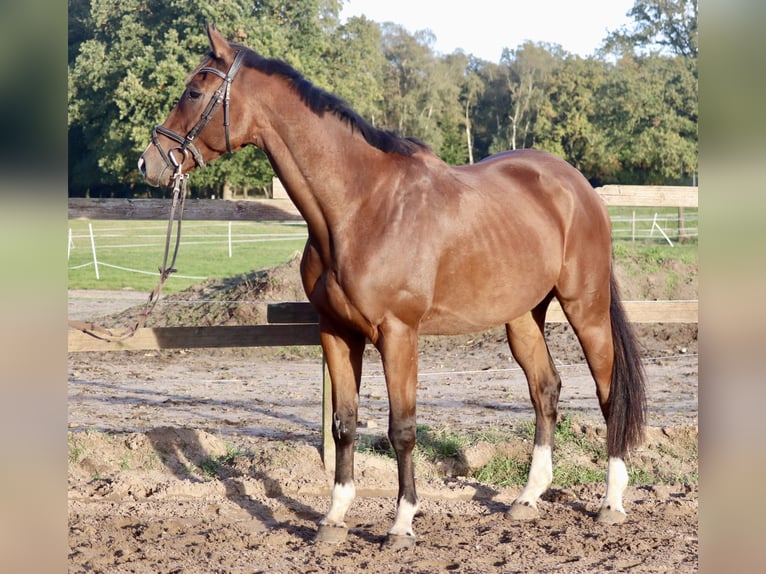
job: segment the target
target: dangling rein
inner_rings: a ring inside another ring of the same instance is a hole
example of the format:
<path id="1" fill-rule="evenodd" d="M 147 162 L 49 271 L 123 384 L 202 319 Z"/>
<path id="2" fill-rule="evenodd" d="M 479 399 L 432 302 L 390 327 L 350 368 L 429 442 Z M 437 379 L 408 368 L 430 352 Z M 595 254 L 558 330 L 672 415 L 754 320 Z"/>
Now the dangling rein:
<path id="1" fill-rule="evenodd" d="M 182 174 L 182 167 L 188 154 L 188 150 L 181 148 L 176 148 L 169 151 L 168 155 L 175 166 L 172 203 L 168 223 L 163 261 L 159 268 L 160 278 L 157 285 L 149 295 L 147 301 L 134 324 L 121 332 L 116 332 L 93 323 L 69 320 L 69 326 L 98 339 L 110 342 L 120 341 L 132 337 L 138 329 L 143 328 L 149 315 L 158 302 L 162 288 L 169 275 L 177 271 L 174 267 L 180 243 L 183 209 L 189 174 Z M 177 220 L 175 244 L 171 261 L 168 266 L 168 259 L 173 228 L 175 219 Z M 175 160 L 172 151 L 180 150 L 184 155 L 180 163 Z"/>

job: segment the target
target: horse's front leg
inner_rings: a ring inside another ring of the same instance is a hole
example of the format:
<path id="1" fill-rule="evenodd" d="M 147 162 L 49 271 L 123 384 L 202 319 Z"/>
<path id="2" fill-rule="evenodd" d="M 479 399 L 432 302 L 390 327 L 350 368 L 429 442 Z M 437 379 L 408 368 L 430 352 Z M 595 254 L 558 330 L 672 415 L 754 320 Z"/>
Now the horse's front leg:
<path id="1" fill-rule="evenodd" d="M 359 383 L 361 378 L 362 360 L 365 343 L 364 336 L 354 333 L 340 333 L 322 324 L 321 328 L 321 342 L 330 374 L 332 385 L 333 422 L 332 433 L 336 449 L 335 474 L 329 511 L 320 521 L 316 541 L 338 543 L 345 540 L 348 530 L 345 521 L 345 516 L 355 497 L 354 472 L 354 441 L 357 423 Z"/>
<path id="2" fill-rule="evenodd" d="M 418 359 L 417 353 L 418 345 L 417 331 L 397 321 L 387 321 L 381 328 L 381 337 L 376 345 L 381 353 L 389 399 L 389 428 L 388 435 L 397 457 L 398 467 L 398 493 L 396 517 L 392 526 L 388 531 L 386 544 L 398 548 L 414 546 L 415 538 L 412 523 L 418 507 L 414 473 L 413 452 L 416 440 L 416 394 Z"/>

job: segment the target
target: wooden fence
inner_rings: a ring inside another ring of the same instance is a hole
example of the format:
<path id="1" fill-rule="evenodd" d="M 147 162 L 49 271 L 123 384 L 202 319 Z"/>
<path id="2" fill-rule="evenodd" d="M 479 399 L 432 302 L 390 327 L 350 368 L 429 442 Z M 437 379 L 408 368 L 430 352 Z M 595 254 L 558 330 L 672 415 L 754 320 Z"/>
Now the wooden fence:
<path id="1" fill-rule="evenodd" d="M 301 215 L 289 199 L 250 200 L 229 201 L 225 200 L 187 199 L 184 206 L 184 219 L 190 220 L 261 221 L 302 220 Z M 82 218 L 94 220 L 120 220 L 131 219 L 158 220 L 167 219 L 168 199 L 104 199 L 70 198 L 68 202 L 68 219 Z M 608 206 L 661 207 L 698 207 L 698 188 L 690 186 L 635 186 L 609 185 L 595 189 Z"/>
<path id="2" fill-rule="evenodd" d="M 100 340 L 73 329 L 68 332 L 68 352 L 145 350 L 269 346 L 319 345 L 318 317 L 308 303 L 284 303 L 268 306 L 268 324 L 247 326 L 179 327 L 140 328 L 131 338 L 114 342 Z M 227 201 L 186 199 L 184 210 L 184 220 L 272 221 L 301 220 L 301 216 L 290 200 L 282 199 Z M 84 218 L 95 220 L 166 219 L 168 210 L 168 199 L 92 199 L 70 198 L 68 209 L 68 219 Z M 698 187 L 628 186 L 613 185 L 596 188 L 608 206 L 698 207 Z M 698 301 L 624 301 L 629 321 L 640 323 L 696 323 L 698 319 Z M 330 386 L 327 371 L 323 367 L 323 462 L 330 467 L 334 466 L 334 447 L 330 430 L 331 421 Z M 561 322 L 565 319 L 560 307 L 554 300 L 547 315 L 547 322 Z"/>

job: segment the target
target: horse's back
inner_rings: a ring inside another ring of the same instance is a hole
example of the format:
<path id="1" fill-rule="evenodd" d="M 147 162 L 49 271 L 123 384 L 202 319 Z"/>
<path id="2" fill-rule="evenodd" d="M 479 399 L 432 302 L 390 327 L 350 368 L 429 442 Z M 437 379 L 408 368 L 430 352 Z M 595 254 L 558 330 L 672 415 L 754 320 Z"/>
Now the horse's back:
<path id="1" fill-rule="evenodd" d="M 532 149 L 523 149 L 502 152 L 488 157 L 473 165 L 454 168 L 458 173 L 464 174 L 470 178 L 485 182 L 502 195 L 512 194 L 541 199 L 546 196 L 561 197 L 566 194 L 571 194 L 575 201 L 580 201 L 588 205 L 599 198 L 585 177 L 573 166 L 559 157 L 544 151 Z"/>
<path id="2" fill-rule="evenodd" d="M 566 257 L 573 254 L 572 250 L 597 250 L 602 253 L 611 254 L 611 226 L 608 212 L 603 201 L 580 171 L 559 157 L 540 150 L 526 149 L 503 152 L 489 157 L 476 164 L 455 169 L 461 179 L 480 190 L 475 202 L 479 210 L 496 210 L 508 225 L 515 227 L 517 233 L 548 236 L 549 242 L 555 240 L 561 243 L 565 251 L 561 256 Z M 546 251 L 550 257 L 554 254 L 550 251 Z"/>

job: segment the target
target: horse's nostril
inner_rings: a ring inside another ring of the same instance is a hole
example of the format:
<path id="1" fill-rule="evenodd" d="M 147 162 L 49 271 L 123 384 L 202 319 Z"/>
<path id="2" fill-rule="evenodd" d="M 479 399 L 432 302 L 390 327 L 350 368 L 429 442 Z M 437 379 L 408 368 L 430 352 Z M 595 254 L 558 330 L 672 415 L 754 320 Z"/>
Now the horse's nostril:
<path id="1" fill-rule="evenodd" d="M 138 161 L 138 168 L 142 176 L 146 177 L 145 164 L 143 157 L 140 157 Z"/>

